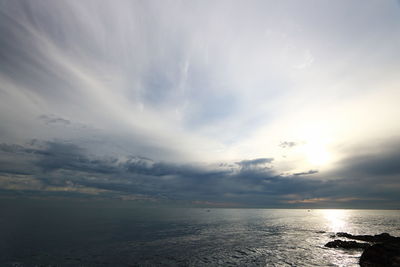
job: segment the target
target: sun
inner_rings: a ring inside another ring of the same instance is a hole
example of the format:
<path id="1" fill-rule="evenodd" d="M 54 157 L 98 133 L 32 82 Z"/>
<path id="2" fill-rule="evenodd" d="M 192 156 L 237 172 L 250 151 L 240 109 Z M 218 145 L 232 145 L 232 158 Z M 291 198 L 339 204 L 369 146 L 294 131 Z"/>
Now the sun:
<path id="1" fill-rule="evenodd" d="M 310 166 L 311 168 L 316 167 L 321 167 L 328 168 L 334 160 L 334 156 L 332 152 L 332 145 L 334 141 L 332 134 L 327 126 L 322 124 L 314 124 L 305 126 L 297 132 L 297 139 L 302 140 L 299 144 L 297 151 L 298 155 L 302 158 L 302 163 Z"/>
<path id="2" fill-rule="evenodd" d="M 309 142 L 304 145 L 304 153 L 307 160 L 310 164 L 318 166 L 325 165 L 329 163 L 331 159 L 331 156 L 327 148 L 323 143 L 317 142 L 313 141 L 315 142 Z"/>

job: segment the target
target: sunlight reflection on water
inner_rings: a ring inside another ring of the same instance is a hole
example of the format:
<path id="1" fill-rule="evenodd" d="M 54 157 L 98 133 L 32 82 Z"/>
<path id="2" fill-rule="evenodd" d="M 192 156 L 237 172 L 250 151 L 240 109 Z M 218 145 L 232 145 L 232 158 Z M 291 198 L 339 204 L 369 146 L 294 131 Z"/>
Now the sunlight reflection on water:
<path id="1" fill-rule="evenodd" d="M 325 210 L 321 210 L 322 215 L 326 222 L 325 222 L 328 226 L 329 231 L 334 232 L 340 232 L 347 231 L 348 226 L 347 223 L 348 215 L 349 211 L 345 210 L 332 209 L 329 209 Z"/>
<path id="2" fill-rule="evenodd" d="M 48 217 L 28 216 L 24 208 L 19 213 L 14 212 L 14 217 L 5 215 L 0 223 L 0 236 L 4 237 L 0 242 L 0 250 L 7 253 L 0 255 L 0 266 L 9 266 L 14 260 L 27 266 L 44 265 L 71 266 L 91 266 L 95 265 L 114 266 L 222 266 L 226 265 L 233 266 L 357 266 L 361 250 L 328 249 L 323 245 L 333 240 L 331 236 L 337 232 L 346 232 L 354 234 L 375 234 L 385 232 L 395 235 L 400 235 L 400 213 L 396 211 L 337 210 L 223 209 L 119 209 L 88 209 L 76 207 L 73 214 L 64 214 L 61 209 L 46 209 L 41 211 L 53 215 Z M 35 225 L 35 231 L 31 231 L 31 225 Z"/>

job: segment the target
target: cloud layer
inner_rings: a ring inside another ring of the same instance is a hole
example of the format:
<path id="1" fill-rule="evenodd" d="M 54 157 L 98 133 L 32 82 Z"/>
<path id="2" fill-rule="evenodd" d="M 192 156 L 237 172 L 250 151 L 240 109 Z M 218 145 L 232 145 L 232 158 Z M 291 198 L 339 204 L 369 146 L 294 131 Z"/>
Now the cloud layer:
<path id="1" fill-rule="evenodd" d="M 221 163 L 217 165 L 174 164 L 156 161 L 146 157 L 132 156 L 122 158 L 106 157 L 100 158 L 89 153 L 75 144 L 51 142 L 41 143 L 36 141 L 25 146 L 5 144 L 0 145 L 1 192 L 5 195 L 12 195 L 16 193 L 28 196 L 63 196 L 112 198 L 151 201 L 159 203 L 165 201 L 198 205 L 214 203 L 215 205 L 238 206 L 283 207 L 287 206 L 362 207 L 366 206 L 394 208 L 399 199 L 398 192 L 400 169 L 396 167 L 383 172 L 380 164 L 371 165 L 370 156 L 359 156 L 347 159 L 341 163 L 341 167 L 323 176 L 314 169 L 300 173 L 286 174 L 278 173 L 271 165 L 273 158 L 262 158 L 232 163 Z M 385 161 L 389 158 L 398 161 L 397 151 L 374 155 L 375 162 Z M 357 160 L 356 166 L 350 163 Z M 400 148 L 398 143 L 395 148 Z"/>

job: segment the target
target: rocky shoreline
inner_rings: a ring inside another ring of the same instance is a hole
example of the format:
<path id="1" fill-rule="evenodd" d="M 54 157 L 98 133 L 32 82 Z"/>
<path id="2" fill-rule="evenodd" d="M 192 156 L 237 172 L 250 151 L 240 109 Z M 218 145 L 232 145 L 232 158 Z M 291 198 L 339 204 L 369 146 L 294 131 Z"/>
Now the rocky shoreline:
<path id="1" fill-rule="evenodd" d="M 364 249 L 359 261 L 360 266 L 365 267 L 395 266 L 400 266 L 400 237 L 394 237 L 387 233 L 383 233 L 378 235 L 354 235 L 346 233 L 340 232 L 335 235 L 331 238 L 339 237 L 354 240 L 361 241 L 365 241 L 363 242 L 350 241 L 337 239 L 333 241 L 328 242 L 325 246 L 331 248 L 354 249 Z"/>

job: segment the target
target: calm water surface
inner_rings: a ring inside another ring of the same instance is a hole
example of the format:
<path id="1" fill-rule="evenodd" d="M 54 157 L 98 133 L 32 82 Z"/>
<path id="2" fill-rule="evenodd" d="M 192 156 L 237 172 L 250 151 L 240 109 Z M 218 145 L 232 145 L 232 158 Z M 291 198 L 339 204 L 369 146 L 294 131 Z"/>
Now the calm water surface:
<path id="1" fill-rule="evenodd" d="M 17 203 L 7 202 L 0 205 L 2 211 L 0 219 L 0 266 L 222 266 L 357 266 L 360 250 L 349 251 L 325 248 L 324 244 L 330 241 L 333 233 L 341 231 L 357 234 L 375 234 L 386 232 L 400 237 L 400 211 L 368 210 L 294 210 L 272 209 L 216 209 L 133 207 L 126 205 L 105 205 L 69 204 Z"/>

